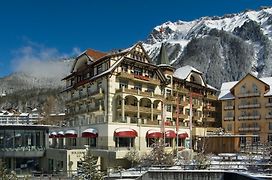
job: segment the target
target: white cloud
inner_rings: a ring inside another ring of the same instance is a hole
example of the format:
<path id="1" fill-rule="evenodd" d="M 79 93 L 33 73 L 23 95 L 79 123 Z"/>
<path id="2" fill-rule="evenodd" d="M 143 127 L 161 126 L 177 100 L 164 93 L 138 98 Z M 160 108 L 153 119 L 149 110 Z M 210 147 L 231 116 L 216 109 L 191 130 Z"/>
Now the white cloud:
<path id="1" fill-rule="evenodd" d="M 80 53 L 80 49 L 76 47 L 73 48 L 70 53 L 61 53 L 58 49 L 54 48 L 45 47 L 44 45 L 40 44 L 30 41 L 28 41 L 26 45 L 12 52 L 14 56 L 12 60 L 13 71 L 18 72 L 24 72 L 35 77 L 40 78 L 40 77 L 47 78 L 62 78 L 69 73 L 70 67 L 64 63 L 59 60 L 64 59 L 72 57 Z"/>

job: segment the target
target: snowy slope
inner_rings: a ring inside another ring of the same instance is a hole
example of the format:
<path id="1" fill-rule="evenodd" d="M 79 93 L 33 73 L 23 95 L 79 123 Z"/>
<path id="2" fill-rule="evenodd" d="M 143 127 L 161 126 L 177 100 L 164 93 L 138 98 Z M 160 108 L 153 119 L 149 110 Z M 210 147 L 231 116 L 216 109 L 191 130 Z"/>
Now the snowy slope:
<path id="1" fill-rule="evenodd" d="M 248 52 L 253 57 L 246 60 L 242 58 L 241 62 L 250 61 L 246 63 L 249 67 L 245 68 L 245 70 L 250 69 L 249 71 L 261 76 L 272 76 L 272 63 L 270 62 L 272 59 L 272 54 L 271 50 L 272 44 L 272 7 L 266 7 L 257 11 L 249 10 L 239 13 L 226 15 L 222 17 L 204 17 L 189 22 L 183 21 L 171 22 L 169 21 L 154 28 L 148 38 L 145 42 L 144 46 L 151 57 L 155 61 L 158 54 L 161 43 L 166 43 L 167 48 L 171 63 L 178 66 L 187 65 L 183 63 L 186 62 L 185 58 L 189 59 L 187 45 L 196 39 L 216 43 L 210 46 L 212 47 L 217 46 L 218 50 L 216 55 L 220 57 L 218 60 L 222 70 L 229 68 L 230 67 L 225 66 L 227 60 L 230 61 L 234 60 L 236 64 L 239 61 L 231 56 L 234 43 L 229 41 L 230 38 L 234 39 L 238 38 L 234 41 L 241 43 L 241 49 L 244 50 L 246 48 Z M 247 72 L 243 72 L 242 74 L 227 78 L 225 80 L 235 81 Z M 194 65 L 198 66 L 198 62 L 195 62 L 197 58 L 192 58 L 190 61 L 190 65 Z M 211 59 L 206 59 L 202 55 L 202 57 L 206 63 L 216 63 Z M 214 79 L 209 81 L 217 87 L 220 87 L 219 81 L 213 83 Z M 197 44 L 195 54 L 197 54 L 197 48 L 202 49 L 201 53 L 205 53 L 200 45 Z M 215 29 L 219 31 L 215 33 L 210 33 Z M 205 69 L 202 70 L 206 76 Z M 216 38 L 220 39 L 216 42 Z M 225 34 L 220 32 L 226 32 Z M 239 42 L 241 40 L 244 42 Z"/>

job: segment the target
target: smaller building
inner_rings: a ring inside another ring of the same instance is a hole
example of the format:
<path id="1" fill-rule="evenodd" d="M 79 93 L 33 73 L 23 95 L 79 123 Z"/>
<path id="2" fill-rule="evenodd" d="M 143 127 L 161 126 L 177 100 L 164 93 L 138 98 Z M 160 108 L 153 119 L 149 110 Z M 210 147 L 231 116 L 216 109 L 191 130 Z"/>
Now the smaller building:
<path id="1" fill-rule="evenodd" d="M 0 158 L 4 161 L 6 165 L 9 170 L 13 170 L 20 174 L 20 173 L 24 171 L 31 172 L 32 170 L 41 171 L 46 149 L 48 148 L 48 137 L 49 127 L 44 125 L 15 124 L 0 124 Z"/>
<path id="2" fill-rule="evenodd" d="M 238 81 L 231 82 L 227 82 L 222 84 L 219 99 L 222 103 L 222 126 L 226 132 L 236 135 L 242 135 L 240 138 L 238 143 L 234 143 L 240 148 L 244 147 L 250 144 L 254 144 L 259 146 L 261 144 L 272 144 L 272 91 L 271 87 L 272 83 L 272 77 L 258 78 L 251 74 L 247 74 L 245 77 Z"/>

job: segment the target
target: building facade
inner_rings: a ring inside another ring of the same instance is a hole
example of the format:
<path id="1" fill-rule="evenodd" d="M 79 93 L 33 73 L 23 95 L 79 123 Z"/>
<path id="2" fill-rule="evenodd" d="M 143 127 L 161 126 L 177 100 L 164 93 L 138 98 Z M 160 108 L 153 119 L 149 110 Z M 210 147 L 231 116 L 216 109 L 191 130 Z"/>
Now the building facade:
<path id="1" fill-rule="evenodd" d="M 107 167 L 125 166 L 126 161 L 125 157 L 130 148 L 134 148 L 143 153 L 149 151 L 153 143 L 164 137 L 168 150 L 190 148 L 190 138 L 195 143 L 198 136 L 212 132 L 216 129 L 216 116 L 215 103 L 217 99 L 216 93 L 216 89 L 206 84 L 202 77 L 202 73 L 191 66 L 187 66 L 176 69 L 170 66 L 164 47 L 162 46 L 157 65 L 152 64 L 149 57 L 140 43 L 134 44 L 134 46 L 123 51 L 107 54 L 92 50 L 87 50 L 76 58 L 75 62 L 72 67 L 71 74 L 64 79 L 67 85 L 64 91 L 67 97 L 66 105 L 67 111 L 66 127 L 52 130 L 50 136 L 50 153 L 55 154 L 66 149 L 66 157 L 69 157 L 67 152 L 77 149 L 84 153 L 87 144 L 95 156 L 99 157 L 99 162 L 103 170 Z M 64 164 L 63 171 L 71 171 L 76 170 L 77 162 L 71 162 L 69 167 L 69 160 L 59 163 Z M 73 157 L 70 153 L 70 162 L 72 158 L 80 161 L 75 152 Z M 60 160 L 50 159 L 53 164 L 57 164 Z"/>
<path id="2" fill-rule="evenodd" d="M 236 141 L 236 146 L 240 147 L 244 147 L 248 144 L 252 144 L 254 145 L 272 143 L 272 94 L 270 89 L 272 82 L 272 77 L 262 78 L 256 78 L 253 74 L 248 74 L 239 81 L 231 82 L 227 82 L 222 84 L 219 99 L 222 103 L 222 126 L 225 130 L 225 131 L 235 135 L 244 135 L 241 138 Z M 246 137 L 245 135 L 253 135 L 250 137 Z"/>

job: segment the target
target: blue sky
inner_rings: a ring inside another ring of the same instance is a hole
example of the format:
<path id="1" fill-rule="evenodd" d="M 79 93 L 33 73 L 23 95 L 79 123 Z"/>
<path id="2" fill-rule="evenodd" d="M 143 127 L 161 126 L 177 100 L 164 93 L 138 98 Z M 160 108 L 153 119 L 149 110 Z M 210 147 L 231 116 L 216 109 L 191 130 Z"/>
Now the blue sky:
<path id="1" fill-rule="evenodd" d="M 272 6 L 272 0 L 163 0 L 138 0 L 136 1 L 128 0 L 48 0 L 2 0 L 0 6 L 0 78 L 12 72 L 18 70 L 18 65 L 28 59 L 35 61 L 44 61 L 48 59 L 56 59 L 60 57 L 72 56 L 88 48 L 92 48 L 97 50 L 106 51 L 113 49 L 125 48 L 141 40 L 145 40 L 150 32 L 155 26 L 167 21 L 173 21 L 180 20 L 189 21 L 204 16 L 220 16 L 225 14 L 236 13 L 248 9 L 257 9 L 261 6 Z"/>

